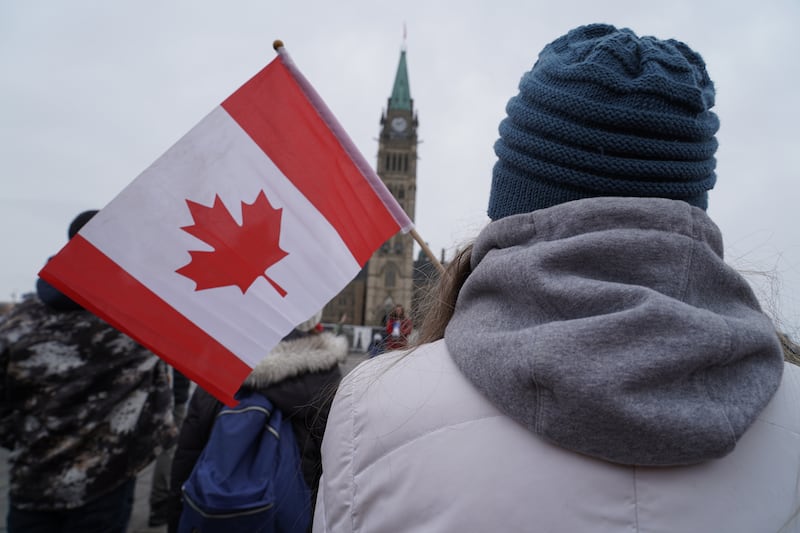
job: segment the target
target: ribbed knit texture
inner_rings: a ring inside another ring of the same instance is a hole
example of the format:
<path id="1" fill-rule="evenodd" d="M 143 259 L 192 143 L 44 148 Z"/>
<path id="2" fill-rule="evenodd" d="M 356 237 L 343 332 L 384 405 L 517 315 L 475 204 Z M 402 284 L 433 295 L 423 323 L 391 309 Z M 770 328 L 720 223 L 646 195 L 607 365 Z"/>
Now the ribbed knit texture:
<path id="1" fill-rule="evenodd" d="M 702 209 L 707 208 L 707 191 L 714 186 L 717 142 L 714 136 L 720 126 L 717 115 L 710 111 L 714 104 L 714 88 L 701 57 L 682 42 L 638 36 L 631 30 L 596 24 L 575 29 L 544 47 L 533 69 L 522 77 L 518 94 L 509 101 L 506 109 L 508 116 L 499 124 L 500 137 L 494 146 L 498 159 L 494 169 L 488 213 L 493 220 L 578 199 L 599 196 L 659 197 L 683 200 Z"/>

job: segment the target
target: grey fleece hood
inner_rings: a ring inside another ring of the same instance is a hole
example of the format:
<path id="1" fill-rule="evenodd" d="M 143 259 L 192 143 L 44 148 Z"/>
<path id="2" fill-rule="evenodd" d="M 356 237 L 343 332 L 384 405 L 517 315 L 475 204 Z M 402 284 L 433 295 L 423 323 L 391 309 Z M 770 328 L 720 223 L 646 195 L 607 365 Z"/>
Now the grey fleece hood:
<path id="1" fill-rule="evenodd" d="M 462 372 L 500 409 L 533 432 L 566 449 L 618 463 L 641 465 L 678 465 L 695 463 L 727 455 L 771 398 L 780 383 L 783 366 L 781 348 L 772 323 L 762 311 L 746 280 L 724 262 L 721 232 L 703 211 L 680 201 L 649 198 L 594 198 L 570 202 L 527 214 L 506 217 L 488 225 L 475 242 L 471 260 L 473 270 L 463 286 L 445 336 L 446 345 Z"/>

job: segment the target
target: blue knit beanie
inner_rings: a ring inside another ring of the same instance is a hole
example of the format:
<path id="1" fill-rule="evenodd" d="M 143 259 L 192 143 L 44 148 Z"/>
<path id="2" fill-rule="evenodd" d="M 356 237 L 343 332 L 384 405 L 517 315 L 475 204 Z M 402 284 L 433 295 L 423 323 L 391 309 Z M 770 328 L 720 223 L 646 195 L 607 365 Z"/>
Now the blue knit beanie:
<path id="1" fill-rule="evenodd" d="M 493 220 L 583 198 L 602 196 L 660 197 L 682 200 L 703 209 L 707 208 L 707 192 L 716 182 L 714 155 L 718 145 L 714 136 L 719 127 L 718 117 L 710 109 L 714 104 L 714 88 L 701 57 L 682 42 L 637 36 L 633 31 L 602 24 L 578 27 L 546 46 L 532 69 L 521 78 L 518 95 L 509 100 L 506 110 L 508 115 L 499 126 L 500 137 L 494 147 L 498 159 L 494 168 L 488 215 Z"/>

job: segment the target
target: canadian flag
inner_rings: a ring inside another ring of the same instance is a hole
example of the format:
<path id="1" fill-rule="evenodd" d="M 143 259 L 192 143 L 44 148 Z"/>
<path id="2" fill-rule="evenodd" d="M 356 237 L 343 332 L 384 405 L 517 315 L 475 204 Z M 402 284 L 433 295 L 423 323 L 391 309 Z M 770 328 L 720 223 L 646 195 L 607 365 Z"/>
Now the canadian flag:
<path id="1" fill-rule="evenodd" d="M 397 231 L 411 231 L 413 224 L 277 41 L 278 56 L 206 117 L 140 175 L 92 219 L 40 272 L 40 276 L 88 309 L 137 340 L 229 406 L 236 403 L 233 396 L 252 369 L 295 326 L 316 313 L 354 277 L 376 249 Z"/>

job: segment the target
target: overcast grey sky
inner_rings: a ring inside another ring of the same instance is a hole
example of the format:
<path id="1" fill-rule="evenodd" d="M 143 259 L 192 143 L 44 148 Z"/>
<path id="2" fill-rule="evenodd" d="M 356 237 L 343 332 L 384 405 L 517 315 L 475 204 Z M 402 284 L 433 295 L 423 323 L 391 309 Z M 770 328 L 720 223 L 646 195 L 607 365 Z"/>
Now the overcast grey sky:
<path id="1" fill-rule="evenodd" d="M 710 194 L 709 213 L 724 231 L 727 260 L 739 269 L 770 274 L 749 276 L 763 301 L 783 322 L 782 327 L 795 335 L 800 328 L 800 248 L 794 221 L 799 197 L 800 113 L 796 95 L 800 80 L 799 2 L 795 0 L 643 1 L 485 1 L 435 2 L 430 0 L 327 2 L 209 1 L 0 1 L 0 164 L 2 168 L 0 226 L 3 260 L 0 269 L 0 301 L 15 298 L 32 289 L 39 267 L 65 243 L 67 223 L 81 210 L 102 207 L 215 106 L 275 57 L 271 42 L 279 38 L 370 162 L 375 162 L 380 115 L 390 93 L 402 43 L 403 23 L 407 26 L 407 57 L 411 90 L 419 116 L 417 229 L 434 250 L 451 252 L 474 236 L 484 224 L 498 124 L 523 72 L 531 68 L 541 47 L 573 27 L 592 22 L 606 22 L 647 35 L 683 40 L 704 56 L 717 88 L 717 111 L 721 120 L 717 186 Z"/>

